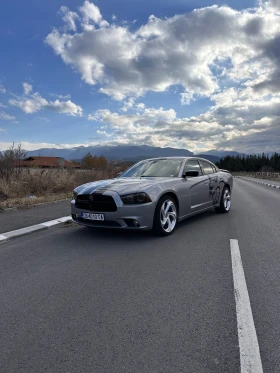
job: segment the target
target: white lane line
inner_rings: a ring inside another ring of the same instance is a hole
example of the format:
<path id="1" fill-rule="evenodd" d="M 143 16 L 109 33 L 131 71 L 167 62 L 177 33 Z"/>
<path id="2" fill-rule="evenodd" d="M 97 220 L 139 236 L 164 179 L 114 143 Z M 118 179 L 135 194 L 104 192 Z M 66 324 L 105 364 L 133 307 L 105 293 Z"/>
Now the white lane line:
<path id="1" fill-rule="evenodd" d="M 267 183 L 254 180 L 249 179 L 244 177 L 239 176 L 235 176 L 235 178 L 238 178 L 243 180 L 252 182 L 256 183 L 270 187 L 278 189 L 280 189 L 280 186 L 278 185 L 271 184 Z"/>
<path id="2" fill-rule="evenodd" d="M 7 239 L 7 237 L 5 235 L 1 234 L 0 235 L 0 242 L 8 240 Z"/>
<path id="3" fill-rule="evenodd" d="M 234 288 L 236 305 L 237 321 L 240 354 L 241 368 L 241 373 L 263 373 L 263 371 L 260 353 L 258 341 L 255 327 L 251 308 L 250 301 L 243 268 L 238 242 L 239 241 L 231 238 L 230 242 Z"/>
<path id="4" fill-rule="evenodd" d="M 42 227 L 39 223 L 38 225 L 35 225 L 28 227 L 23 228 L 16 230 L 2 233 L 8 238 L 11 238 L 21 236 L 37 231 L 37 230 L 46 229 L 46 227 Z"/>
<path id="5" fill-rule="evenodd" d="M 68 216 L 64 217 L 50 221 L 43 223 L 39 224 L 42 225 L 46 227 L 50 227 L 58 224 L 61 223 L 71 220 L 72 218 L 71 216 Z"/>
<path id="6" fill-rule="evenodd" d="M 14 238 L 26 235 L 27 234 L 39 231 L 53 227 L 61 224 L 65 222 L 73 220 L 71 216 L 65 216 L 67 217 L 62 217 L 54 220 L 31 226 L 12 231 L 6 232 L 2 234 L 0 234 L 0 243 L 5 241 L 11 238 Z"/>

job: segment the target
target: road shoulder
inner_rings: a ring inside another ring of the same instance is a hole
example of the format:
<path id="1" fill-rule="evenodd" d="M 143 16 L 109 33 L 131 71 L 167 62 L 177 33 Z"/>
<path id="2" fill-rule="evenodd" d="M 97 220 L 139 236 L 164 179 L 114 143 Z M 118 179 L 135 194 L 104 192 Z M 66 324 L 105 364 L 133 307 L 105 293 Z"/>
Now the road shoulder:
<path id="1" fill-rule="evenodd" d="M 62 217 L 70 215 L 70 200 L 63 201 L 45 205 L 40 205 L 35 208 L 31 208 L 27 209 L 10 211 L 9 213 L 0 213 L 0 234 L 40 224 Z"/>

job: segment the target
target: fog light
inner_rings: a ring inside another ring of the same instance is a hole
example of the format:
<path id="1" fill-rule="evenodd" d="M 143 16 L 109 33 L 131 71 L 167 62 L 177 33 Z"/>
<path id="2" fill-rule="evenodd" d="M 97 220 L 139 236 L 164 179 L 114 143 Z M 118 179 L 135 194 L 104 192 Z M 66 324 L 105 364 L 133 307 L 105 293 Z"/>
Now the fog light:
<path id="1" fill-rule="evenodd" d="M 136 220 L 134 220 L 133 223 L 135 226 L 139 226 L 139 222 Z"/>

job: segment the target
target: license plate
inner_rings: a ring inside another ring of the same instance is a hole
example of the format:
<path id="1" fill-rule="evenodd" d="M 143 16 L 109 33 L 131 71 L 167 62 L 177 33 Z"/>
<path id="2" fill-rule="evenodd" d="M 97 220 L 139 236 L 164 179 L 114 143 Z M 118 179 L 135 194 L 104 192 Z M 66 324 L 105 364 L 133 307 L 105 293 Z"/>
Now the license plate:
<path id="1" fill-rule="evenodd" d="M 81 215 L 83 219 L 99 221 L 103 221 L 105 220 L 104 215 L 105 214 L 99 214 L 85 213 L 81 213 Z"/>

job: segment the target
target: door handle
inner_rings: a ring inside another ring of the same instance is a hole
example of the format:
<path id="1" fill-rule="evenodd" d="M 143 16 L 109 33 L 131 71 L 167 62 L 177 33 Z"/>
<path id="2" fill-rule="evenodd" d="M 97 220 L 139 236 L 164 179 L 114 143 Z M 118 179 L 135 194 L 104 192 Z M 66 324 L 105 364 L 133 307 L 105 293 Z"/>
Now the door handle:
<path id="1" fill-rule="evenodd" d="M 204 184 L 207 185 L 208 185 L 208 181 L 205 181 Z"/>

